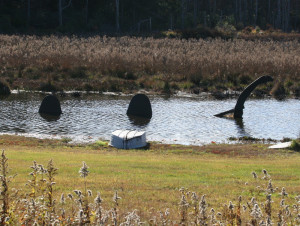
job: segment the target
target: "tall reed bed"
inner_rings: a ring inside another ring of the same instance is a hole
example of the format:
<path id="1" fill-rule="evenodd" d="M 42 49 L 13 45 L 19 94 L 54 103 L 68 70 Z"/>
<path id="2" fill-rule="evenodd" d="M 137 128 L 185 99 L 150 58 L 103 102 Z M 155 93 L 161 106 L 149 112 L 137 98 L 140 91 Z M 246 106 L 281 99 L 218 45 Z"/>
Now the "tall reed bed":
<path id="1" fill-rule="evenodd" d="M 74 81 L 67 84 L 67 89 L 79 87 L 83 89 L 92 89 L 97 90 L 106 89 L 110 90 L 126 88 L 135 89 L 143 88 L 155 90 L 162 90 L 167 85 L 174 89 L 189 89 L 197 87 L 204 88 L 218 86 L 239 89 L 261 75 L 268 74 L 272 76 L 287 89 L 295 92 L 300 83 L 300 44 L 297 40 L 284 42 L 268 41 L 247 41 L 240 39 L 227 40 L 217 39 L 199 40 L 161 39 L 147 38 L 95 36 L 86 38 L 71 36 L 34 36 L 0 35 L 0 73 L 13 87 L 26 88 L 34 88 L 43 81 L 48 81 L 58 85 L 67 80 Z M 115 87 L 108 85 L 115 82 Z M 81 81 L 76 83 L 74 80 Z"/>
<path id="2" fill-rule="evenodd" d="M 268 172 L 264 168 L 260 176 L 256 172 L 252 172 L 253 179 L 245 184 L 253 198 L 249 200 L 240 196 L 234 201 L 229 201 L 225 203 L 220 203 L 221 208 L 217 209 L 211 208 L 209 204 L 209 197 L 207 198 L 205 194 L 198 195 L 196 192 L 192 192 L 185 188 L 178 189 L 178 201 L 176 207 L 177 211 L 173 213 L 168 209 L 154 213 L 148 220 L 141 217 L 143 206 L 136 206 L 136 209 L 128 209 L 124 210 L 119 207 L 119 201 L 121 198 L 116 190 L 111 202 L 113 204 L 108 208 L 103 205 L 106 201 L 102 199 L 100 192 L 95 195 L 88 188 L 88 184 L 85 179 L 89 176 L 88 166 L 84 161 L 79 171 L 79 176 L 83 178 L 81 182 L 82 190 L 76 190 L 72 191 L 68 194 L 57 194 L 55 187 L 55 177 L 59 171 L 54 165 L 52 160 L 49 161 L 46 167 L 34 161 L 32 166 L 30 166 L 31 171 L 28 177 L 27 190 L 21 191 L 12 188 L 12 181 L 15 176 L 10 176 L 8 163 L 8 159 L 2 150 L 0 169 L 1 167 L 1 173 L 0 177 L 1 185 L 1 191 L 0 195 L 1 206 L 0 215 L 1 225 L 11 224 L 12 225 L 256 225 L 300 225 L 300 195 L 288 194 L 285 187 L 279 188 L 274 186 L 272 179 Z"/>

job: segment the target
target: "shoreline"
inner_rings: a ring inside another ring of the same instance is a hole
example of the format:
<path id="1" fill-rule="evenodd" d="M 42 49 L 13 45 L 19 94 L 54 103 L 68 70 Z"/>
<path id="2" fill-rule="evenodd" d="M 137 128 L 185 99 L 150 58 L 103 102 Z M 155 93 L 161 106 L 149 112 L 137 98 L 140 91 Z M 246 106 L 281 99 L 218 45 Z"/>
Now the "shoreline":
<path id="1" fill-rule="evenodd" d="M 75 94 L 79 94 L 79 98 L 82 95 L 96 95 L 113 96 L 128 97 L 133 96 L 140 93 L 150 96 L 172 97 L 185 98 L 198 98 L 204 100 L 224 100 L 238 98 L 242 91 L 228 90 L 221 92 L 216 93 L 212 92 L 201 92 L 197 94 L 187 91 L 177 91 L 173 93 L 164 93 L 152 91 L 142 90 L 138 90 L 135 92 L 130 92 L 132 93 L 126 92 L 127 93 L 122 92 L 104 91 L 105 92 L 99 91 L 88 91 L 76 90 L 56 91 L 52 91 L 30 90 L 23 90 L 15 89 L 11 90 L 11 94 L 16 95 L 25 93 L 34 94 L 50 94 L 59 95 L 63 97 L 68 96 L 72 96 Z M 254 92 L 247 98 L 252 99 L 271 99 L 282 100 L 295 99 L 299 99 L 300 97 L 291 95 L 287 96 L 281 96 L 277 97 L 270 94 L 258 94 Z M 9 95 L 2 95 L 2 97 L 6 97 Z"/>
<path id="2" fill-rule="evenodd" d="M 201 144 L 184 144 L 180 143 L 164 142 L 164 140 L 159 141 L 151 140 L 147 140 L 147 144 L 151 144 L 173 146 L 171 145 L 186 147 L 186 148 L 191 147 L 203 147 L 209 145 L 242 145 L 257 144 L 268 145 L 275 144 L 281 142 L 286 142 L 294 140 L 298 140 L 300 138 L 288 138 L 286 137 L 282 139 L 258 138 L 245 136 L 243 137 L 230 137 L 225 141 L 218 142 L 212 141 L 208 142 L 204 142 Z M 0 133 L 0 137 L 7 137 L 5 136 L 13 137 L 33 139 L 42 140 L 47 140 L 58 141 L 66 144 L 75 145 L 92 145 L 98 142 L 102 142 L 109 143 L 110 140 L 103 139 L 99 136 L 98 138 L 89 136 L 74 136 L 52 135 L 30 134 L 18 133 L 12 134 L 14 133 Z M 76 137 L 80 137 L 82 139 L 76 139 Z"/>

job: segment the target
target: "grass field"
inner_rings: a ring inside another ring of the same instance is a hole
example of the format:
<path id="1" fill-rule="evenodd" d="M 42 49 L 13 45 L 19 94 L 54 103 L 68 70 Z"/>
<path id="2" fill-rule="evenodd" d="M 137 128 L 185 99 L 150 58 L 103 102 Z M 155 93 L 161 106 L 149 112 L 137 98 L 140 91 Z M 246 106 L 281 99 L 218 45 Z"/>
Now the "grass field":
<path id="1" fill-rule="evenodd" d="M 103 209 L 110 210 L 117 206 L 112 200 L 116 190 L 121 198 L 118 202 L 117 210 L 118 214 L 118 223 L 125 221 L 125 216 L 136 209 L 136 212 L 143 222 L 155 223 L 161 225 L 165 219 L 168 224 L 177 223 L 189 224 L 197 218 L 200 226 L 201 221 L 211 223 L 212 215 L 210 211 L 212 207 L 216 212 L 216 221 L 238 224 L 238 216 L 243 222 L 266 221 L 269 215 L 266 209 L 266 193 L 272 193 L 272 213 L 270 218 L 273 223 L 279 222 L 278 213 L 282 210 L 282 221 L 297 223 L 297 214 L 294 210 L 300 211 L 294 205 L 300 205 L 295 199 L 300 194 L 300 173 L 299 169 L 300 153 L 288 150 L 273 150 L 267 149 L 267 145 L 261 144 L 211 145 L 199 147 L 195 146 L 165 145 L 151 143 L 149 149 L 133 150 L 117 150 L 110 147 L 98 145 L 73 145 L 54 140 L 40 140 L 32 138 L 9 136 L 0 136 L 0 148 L 4 149 L 7 157 L 11 174 L 18 174 L 8 187 L 20 189 L 19 196 L 23 197 L 31 192 L 30 186 L 24 186 L 31 178 L 29 174 L 34 161 L 46 167 L 49 160 L 53 160 L 54 166 L 58 168 L 58 174 L 54 176 L 55 181 L 53 197 L 57 199 L 56 212 L 58 216 L 62 207 L 59 201 L 61 194 L 74 194 L 73 190 L 78 189 L 84 192 L 85 184 L 94 194 L 88 199 L 91 204 L 98 190 L 103 200 Z M 251 197 L 255 197 L 262 213 L 260 217 L 254 217 L 252 213 L 255 205 L 250 203 Z M 78 173 L 83 161 L 89 166 L 89 175 L 83 179 Z M 202 207 L 198 203 L 204 193 L 207 202 L 205 206 L 207 219 L 199 212 Z M 80 205 L 73 206 L 71 201 L 67 200 L 65 205 L 66 213 L 72 215 L 70 208 L 80 211 Z M 268 184 L 270 179 L 275 192 L 267 191 Z M 160 215 L 158 211 L 164 211 L 169 208 L 170 215 Z M 247 211 L 238 210 L 239 205 L 249 206 Z M 287 197 L 281 195 L 282 187 L 286 187 Z M 257 180 L 253 178 L 252 172 L 256 172 L 258 176 Z M 190 192 L 196 192 L 199 198 L 197 200 Z M 197 207 L 199 213 L 193 213 L 193 206 Z M 234 205 L 232 213 L 229 204 L 230 200 Z M 288 204 L 291 216 L 285 212 Z M 280 205 L 281 199 L 285 198 L 285 205 Z M 189 208 L 183 199 L 183 195 L 189 204 Z M 241 205 L 238 200 L 238 196 L 242 196 Z M 267 170 L 268 175 L 262 173 L 263 169 Z M 217 212 L 221 212 L 222 216 L 217 217 Z M 40 190 L 36 195 L 43 195 Z M 183 186 L 185 190 L 180 191 Z M 266 180 L 261 178 L 266 176 Z M 190 200 L 194 197 L 194 201 Z"/>

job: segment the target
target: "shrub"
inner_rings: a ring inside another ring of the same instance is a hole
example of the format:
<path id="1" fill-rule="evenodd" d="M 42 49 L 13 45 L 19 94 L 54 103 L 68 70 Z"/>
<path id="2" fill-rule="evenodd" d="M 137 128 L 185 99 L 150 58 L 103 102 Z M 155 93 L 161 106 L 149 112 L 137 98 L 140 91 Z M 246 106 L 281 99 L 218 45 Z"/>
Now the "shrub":
<path id="1" fill-rule="evenodd" d="M 41 84 L 40 88 L 38 88 L 42 91 L 47 92 L 54 92 L 58 91 L 58 88 L 55 86 L 50 82 L 46 83 Z"/>
<path id="2" fill-rule="evenodd" d="M 293 140 L 291 144 L 290 148 L 295 151 L 300 151 L 300 145 L 299 141 L 295 140 Z"/>

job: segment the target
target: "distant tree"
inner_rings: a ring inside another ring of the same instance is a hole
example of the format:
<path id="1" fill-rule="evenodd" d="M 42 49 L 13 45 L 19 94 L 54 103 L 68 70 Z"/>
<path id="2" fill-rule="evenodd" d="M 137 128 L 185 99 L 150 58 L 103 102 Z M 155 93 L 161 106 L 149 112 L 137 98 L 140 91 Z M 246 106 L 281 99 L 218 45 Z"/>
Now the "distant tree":
<path id="1" fill-rule="evenodd" d="M 186 14 L 185 10 L 186 12 L 186 7 L 185 0 L 181 0 L 181 29 L 184 29 L 185 27 L 185 12 Z"/>
<path id="2" fill-rule="evenodd" d="M 258 11 L 258 0 L 256 0 L 255 3 L 255 15 L 254 24 L 256 27 L 257 23 Z"/>
<path id="3" fill-rule="evenodd" d="M 88 18 L 89 10 L 88 12 L 89 4 L 89 0 L 85 0 L 85 21 L 87 25 L 88 23 Z"/>
<path id="4" fill-rule="evenodd" d="M 63 15 L 63 10 L 67 8 L 71 5 L 72 1 L 73 0 L 69 0 L 69 2 L 67 4 L 63 5 L 64 1 L 65 0 L 59 0 L 58 2 L 59 18 L 59 26 L 62 26 L 63 24 L 63 17 L 62 13 Z"/>
<path id="5" fill-rule="evenodd" d="M 119 8 L 120 4 L 120 0 L 116 0 L 116 32 L 119 32 L 120 30 L 120 15 L 119 17 L 120 13 L 119 15 L 120 11 L 120 6 Z"/>
<path id="6" fill-rule="evenodd" d="M 30 22 L 31 12 L 31 0 L 28 0 L 27 3 L 27 26 L 30 26 Z"/>

